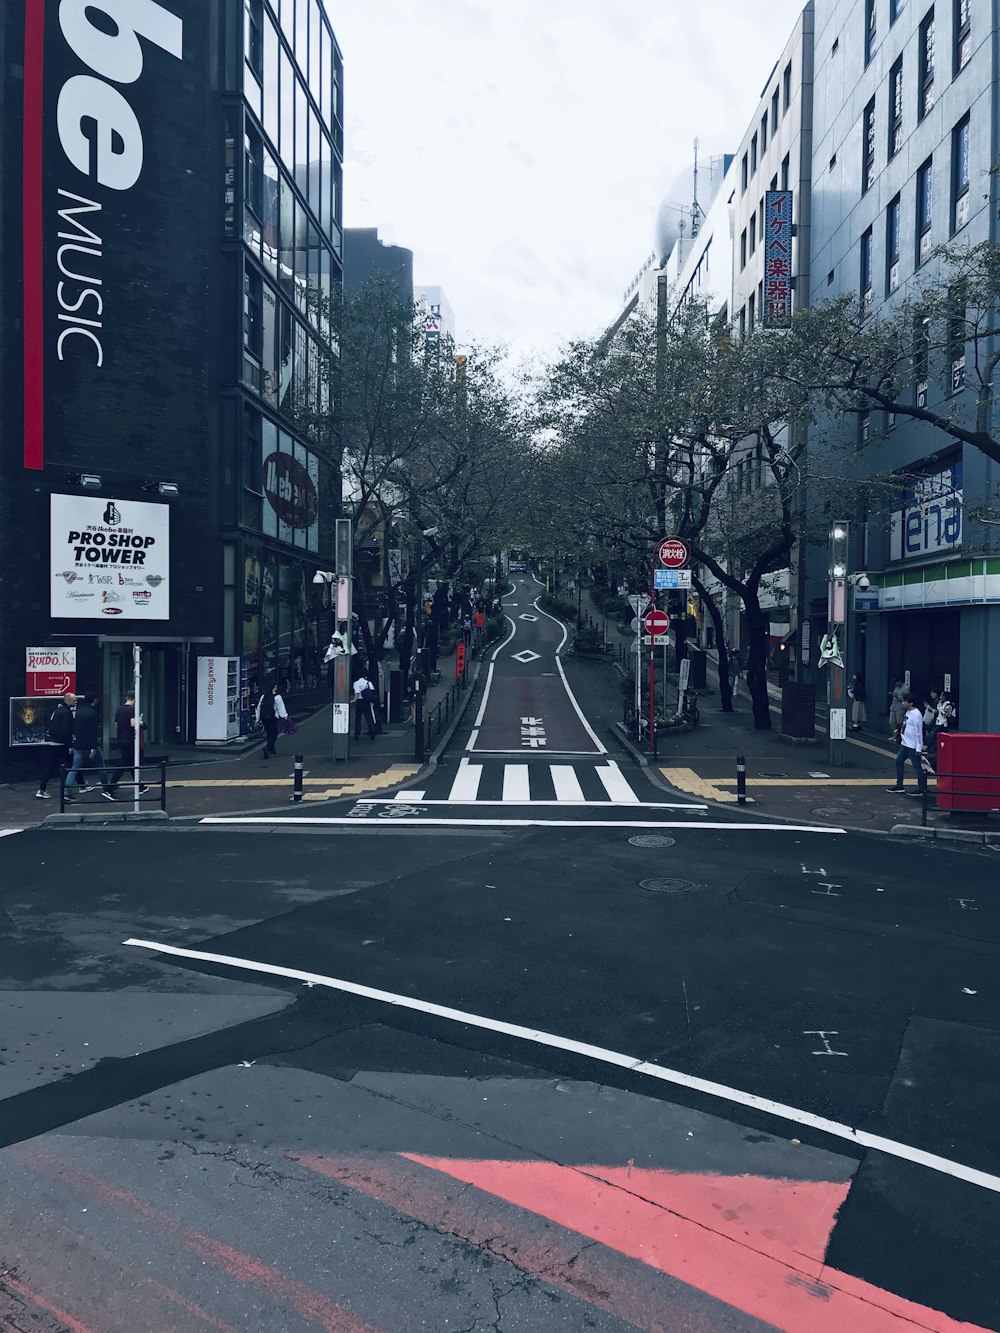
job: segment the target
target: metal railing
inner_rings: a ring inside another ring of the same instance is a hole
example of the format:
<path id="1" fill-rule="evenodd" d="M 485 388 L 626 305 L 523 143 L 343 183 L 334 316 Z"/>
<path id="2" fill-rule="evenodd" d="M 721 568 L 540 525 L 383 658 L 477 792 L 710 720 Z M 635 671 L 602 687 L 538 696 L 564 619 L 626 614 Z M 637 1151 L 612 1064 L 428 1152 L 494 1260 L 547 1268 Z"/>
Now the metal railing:
<path id="1" fill-rule="evenodd" d="M 127 779 L 120 785 L 131 794 L 116 798 L 114 804 L 123 810 L 133 809 L 136 803 L 150 805 L 156 804 L 161 811 L 166 811 L 167 759 L 140 765 L 138 771 L 140 786 L 146 786 L 148 791 L 135 794 L 135 765 L 130 765 L 125 768 Z M 59 813 L 66 813 L 66 780 L 72 769 L 66 765 L 62 765 L 59 772 Z M 88 798 L 82 803 L 96 807 L 102 802 L 105 789 L 102 783 L 92 787 L 88 784 L 83 793 Z M 87 779 L 88 773 L 93 779 L 100 770 L 85 767 L 76 770 L 77 776 Z M 159 778 L 148 781 L 141 775 L 158 771 Z M 79 796 L 74 796 L 70 803 L 74 808 L 80 802 Z M 109 766 L 105 764 L 105 772 Z"/>
<path id="2" fill-rule="evenodd" d="M 986 774 L 946 773 L 942 774 L 931 771 L 936 780 L 934 797 L 937 808 L 948 813 L 979 813 L 984 814 L 1000 811 L 1000 775 Z M 994 802 L 988 810 L 964 810 L 942 802 L 951 802 L 952 798 L 985 797 Z M 921 824 L 926 828 L 928 821 L 929 794 L 927 778 L 928 774 L 926 769 L 920 789 L 921 811 Z M 952 784 L 954 780 L 993 784 L 992 790 L 955 788 Z M 942 789 L 942 784 L 947 784 L 946 788 Z"/>

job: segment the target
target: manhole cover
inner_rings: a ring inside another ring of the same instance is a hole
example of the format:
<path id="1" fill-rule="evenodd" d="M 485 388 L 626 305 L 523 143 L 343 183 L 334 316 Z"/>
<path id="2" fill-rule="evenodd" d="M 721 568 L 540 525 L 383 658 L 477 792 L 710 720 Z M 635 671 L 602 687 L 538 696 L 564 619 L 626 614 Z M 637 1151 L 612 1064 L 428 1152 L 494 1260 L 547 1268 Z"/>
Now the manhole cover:
<path id="1" fill-rule="evenodd" d="M 674 878 L 652 878 L 639 881 L 639 887 L 648 892 L 669 895 L 678 895 L 694 891 L 699 887 L 696 883 L 687 880 Z"/>
<path id="2" fill-rule="evenodd" d="M 641 847 L 666 847 L 675 845 L 676 840 L 671 837 L 665 835 L 651 834 L 640 834 L 629 837 L 628 841 L 630 845 Z"/>

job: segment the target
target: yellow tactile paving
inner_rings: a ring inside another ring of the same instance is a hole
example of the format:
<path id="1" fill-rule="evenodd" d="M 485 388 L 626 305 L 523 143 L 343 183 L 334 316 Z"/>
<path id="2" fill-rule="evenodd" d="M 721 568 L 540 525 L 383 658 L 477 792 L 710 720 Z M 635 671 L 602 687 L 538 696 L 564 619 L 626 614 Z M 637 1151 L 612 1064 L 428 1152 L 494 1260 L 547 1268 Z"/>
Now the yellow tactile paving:
<path id="1" fill-rule="evenodd" d="M 750 773 L 747 777 L 748 785 L 780 787 L 807 787 L 811 786 L 824 787 L 836 786 L 859 787 L 883 787 L 895 780 L 892 772 L 887 772 L 885 776 L 874 778 L 827 778 L 817 779 L 808 777 L 796 778 L 756 778 Z M 736 779 L 715 778 L 713 782 L 726 786 L 735 787 Z M 932 785 L 937 781 L 933 774 L 927 773 L 928 785 Z"/>
<path id="2" fill-rule="evenodd" d="M 321 787 L 325 790 L 319 796 L 329 793 L 334 795 L 353 794 L 373 791 L 402 782 L 418 773 L 419 765 L 394 765 L 388 769 L 368 777 L 341 778 L 323 777 L 303 777 L 303 789 Z M 168 777 L 168 787 L 173 788 L 197 788 L 215 790 L 226 790 L 240 788 L 277 788 L 291 789 L 292 777 L 276 778 L 235 779 L 172 779 Z M 317 799 L 316 795 L 309 791 L 307 799 Z"/>
<path id="3" fill-rule="evenodd" d="M 668 783 L 679 791 L 719 803 L 734 803 L 737 799 L 735 792 L 724 791 L 712 781 L 700 777 L 694 770 L 687 768 L 671 768 L 661 767 L 659 771 Z M 752 798 L 748 798 L 748 803 L 752 803 Z"/>

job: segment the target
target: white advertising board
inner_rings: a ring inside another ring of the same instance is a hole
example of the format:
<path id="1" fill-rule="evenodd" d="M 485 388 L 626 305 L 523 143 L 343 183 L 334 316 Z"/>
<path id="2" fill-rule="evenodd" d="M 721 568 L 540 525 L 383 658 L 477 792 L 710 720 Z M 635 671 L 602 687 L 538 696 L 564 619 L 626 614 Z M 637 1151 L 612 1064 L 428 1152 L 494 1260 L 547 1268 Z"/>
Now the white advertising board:
<path id="1" fill-rule="evenodd" d="M 51 495 L 50 562 L 50 613 L 53 618 L 91 618 L 127 621 L 169 619 L 169 505 L 77 495 Z"/>

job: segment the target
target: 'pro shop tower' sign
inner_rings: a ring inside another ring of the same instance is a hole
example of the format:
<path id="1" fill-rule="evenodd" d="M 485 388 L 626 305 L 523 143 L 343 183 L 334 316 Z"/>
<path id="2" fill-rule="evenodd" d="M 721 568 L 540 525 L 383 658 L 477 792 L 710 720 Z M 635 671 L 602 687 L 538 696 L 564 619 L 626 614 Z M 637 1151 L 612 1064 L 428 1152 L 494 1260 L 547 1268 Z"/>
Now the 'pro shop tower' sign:
<path id="1" fill-rule="evenodd" d="M 53 493 L 51 500 L 50 614 L 54 618 L 119 618 L 123 620 L 165 620 L 169 618 L 169 505 Z"/>

